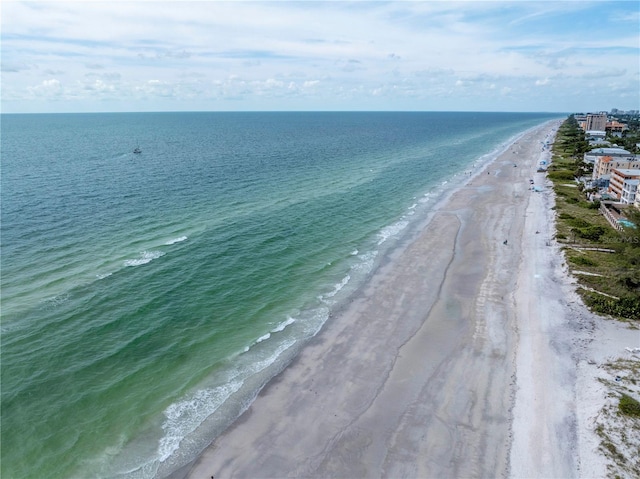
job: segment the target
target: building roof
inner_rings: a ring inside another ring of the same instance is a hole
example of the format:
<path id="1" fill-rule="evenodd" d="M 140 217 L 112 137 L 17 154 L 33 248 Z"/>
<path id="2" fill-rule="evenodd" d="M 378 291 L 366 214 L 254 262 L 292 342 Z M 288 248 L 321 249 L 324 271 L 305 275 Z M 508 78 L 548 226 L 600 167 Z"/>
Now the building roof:
<path id="1" fill-rule="evenodd" d="M 585 153 L 588 155 L 606 156 L 617 155 L 631 155 L 630 152 L 621 148 L 597 148 Z"/>
<path id="2" fill-rule="evenodd" d="M 633 176 L 640 177 L 640 170 L 636 169 L 620 168 L 613 170 L 614 174 L 616 172 L 624 176 Z"/>
<path id="3" fill-rule="evenodd" d="M 621 123 L 615 120 L 613 120 L 608 122 L 607 123 L 607 127 L 622 127 L 626 128 L 629 126 L 625 123 Z"/>

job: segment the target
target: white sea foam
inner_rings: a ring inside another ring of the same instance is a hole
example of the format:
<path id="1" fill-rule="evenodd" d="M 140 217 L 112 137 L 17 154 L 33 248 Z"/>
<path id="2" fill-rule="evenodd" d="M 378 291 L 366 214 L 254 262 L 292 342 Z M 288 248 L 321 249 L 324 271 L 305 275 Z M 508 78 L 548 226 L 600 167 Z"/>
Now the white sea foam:
<path id="1" fill-rule="evenodd" d="M 189 238 L 186 236 L 182 236 L 168 241 L 164 244 L 166 245 L 172 245 L 181 242 L 185 241 Z"/>
<path id="2" fill-rule="evenodd" d="M 166 418 L 162 426 L 164 433 L 159 442 L 157 453 L 159 462 L 167 460 L 178 448 L 185 436 L 191 433 L 209 416 L 213 413 L 234 393 L 239 390 L 244 382 L 240 380 L 234 380 L 224 385 L 213 388 L 198 391 L 191 396 L 169 406 L 164 412 Z"/>
<path id="3" fill-rule="evenodd" d="M 358 252 L 360 252 L 356 249 L 350 253 L 352 254 L 350 255 L 354 256 L 358 255 Z"/>
<path id="4" fill-rule="evenodd" d="M 439 194 L 438 192 L 430 191 L 429 192 L 424 194 L 418 201 L 421 205 L 434 201 L 434 197 L 436 200 Z"/>
<path id="5" fill-rule="evenodd" d="M 294 318 L 288 317 L 288 319 L 282 322 L 269 332 L 261 336 L 250 346 L 246 346 L 243 350 L 243 353 L 246 353 L 251 350 L 251 346 L 256 345 L 271 338 L 272 333 L 282 332 L 286 327 L 296 321 Z"/>
<path id="6" fill-rule="evenodd" d="M 279 358 L 281 354 L 292 346 L 297 341 L 293 340 L 289 340 L 284 342 L 268 357 L 260 361 L 254 363 L 246 369 L 245 369 L 244 373 L 248 375 L 255 374 L 262 371 L 272 364 Z"/>
<path id="7" fill-rule="evenodd" d="M 359 256 L 361 263 L 353 266 L 353 270 L 362 270 L 363 268 L 368 272 L 373 266 L 374 261 L 378 254 L 378 251 L 370 251 Z"/>
<path id="8" fill-rule="evenodd" d="M 304 324 L 305 325 L 304 332 L 307 337 L 312 337 L 316 335 L 320 330 L 329 317 L 329 309 L 326 307 L 320 307 L 322 308 L 317 308 L 308 312 L 308 316 Z"/>
<path id="9" fill-rule="evenodd" d="M 110 272 L 108 273 L 96 274 L 96 278 L 100 280 L 110 276 L 113 274 Z"/>
<path id="10" fill-rule="evenodd" d="M 379 239 L 377 244 L 380 245 L 385 242 L 388 238 L 398 234 L 400 232 L 410 224 L 406 220 L 402 220 L 383 228 L 378 234 Z"/>
<path id="11" fill-rule="evenodd" d="M 124 266 L 138 266 L 149 263 L 153 260 L 158 258 L 164 255 L 166 253 L 159 251 L 144 251 L 140 253 L 140 257 L 135 259 L 129 259 L 124 261 Z"/>
<path id="12" fill-rule="evenodd" d="M 275 333 L 283 331 L 288 325 L 292 324 L 296 321 L 293 317 L 288 317 L 287 320 L 286 320 L 281 323 L 275 328 L 270 331 L 273 333 Z"/>
<path id="13" fill-rule="evenodd" d="M 341 290 L 347 285 L 351 278 L 351 277 L 348 273 L 341 281 L 334 286 L 334 289 L 330 292 L 324 295 L 325 298 L 329 298 L 333 297 Z"/>

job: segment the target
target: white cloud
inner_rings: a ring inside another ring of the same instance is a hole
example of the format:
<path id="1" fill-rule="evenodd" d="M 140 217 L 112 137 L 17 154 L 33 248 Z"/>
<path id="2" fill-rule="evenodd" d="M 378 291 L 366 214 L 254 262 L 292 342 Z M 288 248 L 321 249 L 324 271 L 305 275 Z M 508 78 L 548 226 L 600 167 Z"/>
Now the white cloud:
<path id="1" fill-rule="evenodd" d="M 29 92 L 37 97 L 46 97 L 57 98 L 62 95 L 64 90 L 62 85 L 60 81 L 54 78 L 52 79 L 43 80 L 40 84 L 32 87 L 27 87 Z"/>
<path id="2" fill-rule="evenodd" d="M 47 99 L 67 98 L 72 109 L 74 100 L 90 94 L 134 107 L 152 108 L 156 99 L 163 109 L 172 100 L 172 108 L 179 109 L 182 98 L 201 98 L 200 108 L 211 108 L 211 101 L 234 99 L 233 108 L 253 110 L 252 98 L 280 95 L 282 109 L 304 109 L 322 97 L 327 108 L 366 108 L 368 98 L 372 109 L 396 109 L 407 98 L 420 99 L 409 105 L 416 109 L 460 109 L 489 108 L 488 95 L 502 93 L 503 99 L 520 97 L 519 102 L 496 105 L 494 109 L 573 110 L 564 100 L 581 96 L 586 108 L 607 108 L 597 102 L 606 101 L 625 109 L 638 108 L 637 83 L 638 79 L 637 6 L 630 7 L 630 2 L 466 2 L 225 2 L 169 2 L 138 1 L 116 2 L 56 2 L 28 3 L 11 1 L 3 3 L 2 30 L 2 66 L 3 104 L 9 101 L 14 109 L 29 98 L 44 111 L 60 108 L 60 101 L 47 106 Z M 533 86 L 544 86 L 545 97 L 525 99 L 536 90 Z M 590 30 L 594 18 L 598 18 L 597 31 Z M 38 106 L 32 103 L 23 107 L 31 111 Z M 616 88 L 607 85 L 607 80 L 615 79 Z M 588 88 L 580 79 L 593 80 Z M 146 103 L 131 103 L 138 97 Z"/>

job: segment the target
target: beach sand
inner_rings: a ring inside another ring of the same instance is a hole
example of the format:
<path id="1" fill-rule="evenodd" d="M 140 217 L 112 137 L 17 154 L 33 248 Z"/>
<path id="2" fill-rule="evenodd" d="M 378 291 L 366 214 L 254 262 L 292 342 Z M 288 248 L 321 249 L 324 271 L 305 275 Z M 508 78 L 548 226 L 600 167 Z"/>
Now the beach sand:
<path id="1" fill-rule="evenodd" d="M 592 434 L 584 431 L 599 398 L 587 369 L 576 366 L 589 357 L 588 348 L 597 333 L 597 320 L 580 305 L 564 267 L 559 247 L 553 242 L 553 196 L 543 173 L 535 173 L 540 159 L 549 159 L 540 142 L 551 139 L 560 122 L 556 120 L 528 132 L 440 203 L 426 225 L 393 252 L 353 301 L 332 316 L 320 333 L 303 349 L 295 361 L 265 387 L 245 413 L 179 476 L 194 478 L 351 478 L 398 477 L 421 478 L 468 477 L 590 477 L 580 467 L 585 460 L 597 477 L 605 469 Z M 576 407 L 588 389 L 592 408 Z M 535 193 L 530 187 L 530 178 L 543 190 Z"/>

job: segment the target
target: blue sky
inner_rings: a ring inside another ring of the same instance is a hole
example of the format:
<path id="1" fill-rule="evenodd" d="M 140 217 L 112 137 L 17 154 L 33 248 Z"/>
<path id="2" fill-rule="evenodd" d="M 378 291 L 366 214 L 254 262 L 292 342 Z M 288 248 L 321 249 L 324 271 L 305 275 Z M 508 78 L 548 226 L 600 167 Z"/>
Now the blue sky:
<path id="1" fill-rule="evenodd" d="M 640 109 L 640 9 L 638 1 L 487 1 L 401 1 L 397 2 L 333 1 L 121 1 L 30 2 L 3 0 L 1 14 L 1 112 L 328 110 L 558 111 L 567 112 Z"/>

